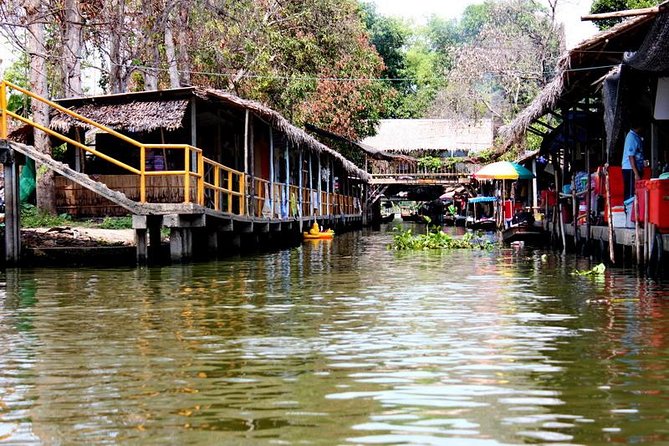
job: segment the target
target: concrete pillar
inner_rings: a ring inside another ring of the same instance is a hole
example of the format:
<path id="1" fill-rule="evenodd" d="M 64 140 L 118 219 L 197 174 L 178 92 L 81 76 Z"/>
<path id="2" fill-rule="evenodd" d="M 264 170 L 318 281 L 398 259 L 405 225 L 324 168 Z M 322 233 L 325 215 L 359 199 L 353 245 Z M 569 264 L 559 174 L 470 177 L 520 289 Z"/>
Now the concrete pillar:
<path id="1" fill-rule="evenodd" d="M 157 262 L 161 257 L 161 252 L 162 236 L 161 232 L 162 224 L 162 218 L 160 217 L 154 220 L 149 216 L 148 221 L 149 244 L 148 253 L 150 262 Z"/>
<path id="2" fill-rule="evenodd" d="M 192 256 L 192 243 L 193 241 L 191 228 L 173 227 L 170 231 L 170 257 L 173 262 L 183 262 L 189 260 Z"/>
<path id="3" fill-rule="evenodd" d="M 4 166 L 5 198 L 5 258 L 7 266 L 12 266 L 17 265 L 20 261 L 21 248 L 20 229 L 20 203 L 19 180 L 19 168 L 15 158 L 15 153 L 6 141 L 2 141 L 0 148 L 0 161 Z"/>
<path id="4" fill-rule="evenodd" d="M 218 253 L 218 247 L 219 243 L 218 242 L 219 234 L 217 228 L 209 228 L 207 234 L 207 250 L 210 257 L 215 257 Z"/>
<path id="5" fill-rule="evenodd" d="M 135 229 L 136 258 L 137 264 L 142 265 L 147 264 L 148 260 L 148 254 L 147 229 Z"/>

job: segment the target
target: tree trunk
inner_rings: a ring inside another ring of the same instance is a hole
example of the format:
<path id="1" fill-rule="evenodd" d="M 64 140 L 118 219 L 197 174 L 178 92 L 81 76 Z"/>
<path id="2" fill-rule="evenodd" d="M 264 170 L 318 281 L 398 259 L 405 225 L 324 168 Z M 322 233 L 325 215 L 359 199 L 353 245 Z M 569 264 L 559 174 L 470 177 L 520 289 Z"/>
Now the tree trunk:
<path id="1" fill-rule="evenodd" d="M 82 30 L 82 19 L 78 0 L 64 0 L 64 10 L 65 19 L 63 33 L 62 57 L 63 93 L 64 97 L 81 96 L 83 92 L 81 85 L 81 64 L 83 35 Z"/>
<path id="2" fill-rule="evenodd" d="M 180 86 L 186 86 L 191 85 L 190 66 L 190 60 L 188 50 L 190 47 L 190 41 L 188 33 L 189 25 L 189 16 L 190 10 L 193 5 L 192 0 L 183 0 L 178 4 L 177 11 L 176 49 L 177 65 L 179 70 Z"/>
<path id="3" fill-rule="evenodd" d="M 121 55 L 121 50 L 122 38 L 121 34 L 124 28 L 125 16 L 125 0 L 117 0 L 113 6 L 112 16 L 109 29 L 110 33 L 110 48 L 109 52 L 110 66 L 110 77 L 109 81 L 111 93 L 113 94 L 125 92 L 125 80 Z"/>
<path id="4" fill-rule="evenodd" d="M 166 23 L 164 38 L 165 38 L 165 50 L 167 59 L 170 82 L 170 88 L 177 88 L 181 86 L 178 66 L 175 49 L 175 44 L 172 29 L 172 22 L 169 18 Z"/>
<path id="5" fill-rule="evenodd" d="M 46 57 L 44 16 L 43 3 L 39 0 L 25 0 L 24 6 L 28 31 L 27 36 L 27 47 L 30 54 L 30 88 L 35 94 L 47 98 L 48 91 Z M 40 210 L 52 214 L 56 214 L 55 200 L 54 177 L 53 171 L 45 169 L 38 165 L 36 182 L 37 186 L 36 194 L 37 200 L 37 206 Z M 49 127 L 49 110 L 47 104 L 33 99 L 31 105 L 34 122 L 45 127 Z M 50 155 L 51 151 L 49 137 L 42 131 L 34 129 L 34 145 L 36 149 L 43 153 Z"/>

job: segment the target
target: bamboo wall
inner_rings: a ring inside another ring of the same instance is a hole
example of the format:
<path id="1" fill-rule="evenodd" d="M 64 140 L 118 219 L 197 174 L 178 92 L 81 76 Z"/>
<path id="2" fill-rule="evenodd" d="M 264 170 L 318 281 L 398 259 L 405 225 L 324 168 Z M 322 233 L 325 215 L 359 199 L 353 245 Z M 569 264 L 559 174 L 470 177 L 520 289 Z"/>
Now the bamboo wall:
<path id="1" fill-rule="evenodd" d="M 91 191 L 61 176 L 56 176 L 55 180 L 56 192 L 56 204 L 58 213 L 65 213 L 78 217 L 98 217 L 127 215 L 128 211 Z M 146 177 L 147 202 L 154 203 L 180 203 L 184 201 L 184 176 L 164 176 Z M 111 189 L 124 193 L 130 199 L 139 201 L 139 176 L 133 175 L 91 175 L 92 178 L 105 184 Z M 195 179 L 191 179 L 190 198 L 193 202 L 196 197 Z"/>

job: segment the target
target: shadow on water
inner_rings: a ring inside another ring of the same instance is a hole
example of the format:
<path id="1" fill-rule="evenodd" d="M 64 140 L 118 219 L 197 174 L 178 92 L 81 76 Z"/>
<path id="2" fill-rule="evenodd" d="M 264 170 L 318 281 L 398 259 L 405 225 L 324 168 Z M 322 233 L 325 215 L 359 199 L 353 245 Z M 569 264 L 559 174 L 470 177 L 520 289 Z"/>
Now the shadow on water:
<path id="1" fill-rule="evenodd" d="M 581 259 L 522 249 L 496 249 L 492 251 L 396 252 L 386 249 L 393 236 L 385 225 L 382 230 L 344 234 L 331 241 L 315 241 L 287 251 L 201 264 L 142 269 L 31 269 L 5 271 L 0 298 L 0 441 L 29 444 L 146 442 L 187 444 L 288 442 L 308 441 L 319 444 L 512 444 L 539 443 L 602 444 L 611 442 L 649 444 L 669 442 L 665 420 L 668 407 L 664 383 L 667 374 L 668 294 L 665 285 L 612 269 L 594 277 L 574 276 L 573 271 L 592 267 Z"/>

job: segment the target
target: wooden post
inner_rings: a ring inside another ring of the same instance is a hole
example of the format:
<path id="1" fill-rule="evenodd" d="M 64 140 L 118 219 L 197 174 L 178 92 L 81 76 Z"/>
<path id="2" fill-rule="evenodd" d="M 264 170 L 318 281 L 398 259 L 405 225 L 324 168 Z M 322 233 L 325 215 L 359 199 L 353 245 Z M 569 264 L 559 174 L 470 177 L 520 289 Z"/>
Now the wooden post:
<path id="1" fill-rule="evenodd" d="M 249 151 L 248 149 L 249 158 L 248 165 L 249 169 L 250 181 L 248 185 L 250 198 L 249 202 L 247 205 L 249 215 L 256 216 L 256 196 L 255 165 L 254 128 L 254 121 L 251 119 L 249 123 Z"/>
<path id="2" fill-rule="evenodd" d="M 326 184 L 326 210 L 325 214 L 327 215 L 331 215 L 332 214 L 331 207 L 331 199 L 330 195 L 331 193 L 331 179 L 332 175 L 331 166 L 330 160 L 328 160 L 328 176 Z"/>
<path id="3" fill-rule="evenodd" d="M 591 226 L 590 219 L 592 208 L 591 198 L 592 198 L 591 176 L 590 169 L 591 169 L 590 162 L 590 152 L 588 147 L 586 145 L 585 157 L 587 177 L 586 202 L 586 242 L 589 246 L 591 239 Z"/>
<path id="4" fill-rule="evenodd" d="M 605 174 L 606 196 L 607 214 L 608 223 L 609 245 L 609 254 L 611 263 L 615 264 L 615 233 L 613 227 L 613 221 L 611 204 L 610 183 L 609 167 L 608 162 L 605 166 Z"/>
<path id="5" fill-rule="evenodd" d="M 654 225 L 649 222 L 649 196 L 650 192 L 648 188 L 646 187 L 644 194 L 645 205 L 644 210 L 644 216 L 645 238 L 644 240 L 646 245 L 645 256 L 646 260 L 646 264 L 648 264 L 650 260 L 650 256 L 652 251 L 651 248 L 654 241 L 654 234 L 651 228 L 654 229 Z"/>
<path id="6" fill-rule="evenodd" d="M 246 110 L 245 115 L 244 141 L 243 167 L 244 177 L 249 174 L 248 162 L 249 158 L 249 127 L 250 123 L 249 110 Z M 244 193 L 243 200 L 244 206 L 242 206 L 246 212 L 248 209 L 248 194 L 246 188 L 246 183 L 244 189 L 242 189 L 243 195 Z M 241 213 L 244 215 L 244 212 Z"/>
<path id="7" fill-rule="evenodd" d="M 309 180 L 309 196 L 310 194 L 309 203 L 310 208 L 309 212 L 309 216 L 313 216 L 314 214 L 313 209 L 314 211 L 313 194 L 313 170 L 312 166 L 313 160 L 313 155 L 310 151 L 309 156 L 308 162 Z"/>
<path id="8" fill-rule="evenodd" d="M 633 204 L 633 214 L 635 217 L 635 254 L 638 265 L 641 265 L 643 259 L 641 247 L 641 234 L 638 207 L 638 203 L 635 197 Z"/>
<path id="9" fill-rule="evenodd" d="M 298 173 L 298 217 L 302 218 L 303 212 L 303 154 L 303 150 L 301 146 L 298 149 L 298 166 L 299 164 Z M 300 228 L 300 232 L 303 230 Z M 301 219 L 300 224 L 301 226 Z"/>
<path id="10" fill-rule="evenodd" d="M 579 236 L 578 220 L 578 216 L 580 208 L 578 198 L 576 192 L 576 177 L 574 169 L 572 168 L 571 173 L 572 176 L 571 181 L 572 210 L 573 225 L 574 233 L 574 242 L 575 246 L 578 246 Z M 572 150 L 572 166 L 574 166 L 574 156 Z"/>
<path id="11" fill-rule="evenodd" d="M 321 216 L 323 215 L 322 208 L 323 204 L 322 201 L 322 171 L 321 154 L 317 154 L 318 160 L 317 168 L 318 176 L 317 188 L 318 192 L 318 215 Z"/>
<path id="12" fill-rule="evenodd" d="M 538 204 L 538 184 L 537 175 L 536 156 L 532 161 L 532 171 L 533 175 L 532 184 L 532 191 L 533 195 L 532 204 L 532 209 L 533 213 L 539 211 Z"/>
<path id="13" fill-rule="evenodd" d="M 290 204 L 289 195 L 290 191 L 289 187 L 290 181 L 290 162 L 289 143 L 290 142 L 286 141 L 285 152 L 285 166 L 286 170 L 284 192 L 285 190 L 283 203 L 285 203 L 287 216 L 290 216 Z"/>
<path id="14" fill-rule="evenodd" d="M 269 200 L 271 211 L 270 217 L 274 217 L 274 182 L 275 172 L 274 165 L 275 161 L 274 152 L 274 147 L 273 130 L 271 126 L 269 128 L 269 143 L 270 155 L 269 153 L 270 161 L 270 185 Z"/>

